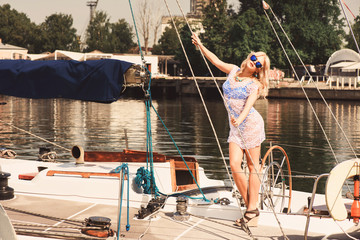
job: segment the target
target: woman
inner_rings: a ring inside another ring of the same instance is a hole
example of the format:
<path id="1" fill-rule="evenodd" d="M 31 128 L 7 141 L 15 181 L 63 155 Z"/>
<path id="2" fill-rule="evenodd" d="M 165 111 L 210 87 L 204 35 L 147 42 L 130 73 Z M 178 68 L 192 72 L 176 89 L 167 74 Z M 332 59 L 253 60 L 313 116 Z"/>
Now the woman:
<path id="1" fill-rule="evenodd" d="M 228 111 L 230 126 L 230 131 L 228 140 L 229 144 L 229 153 L 230 165 L 235 183 L 246 204 L 247 210 L 244 215 L 244 218 L 236 220 L 236 224 L 240 226 L 245 223 L 249 226 L 257 226 L 259 211 L 257 207 L 260 184 L 259 174 L 260 166 L 259 162 L 260 156 L 261 144 L 265 139 L 264 122 L 261 116 L 253 107 L 259 96 L 267 97 L 268 89 L 268 74 L 270 67 L 270 61 L 267 55 L 263 52 L 250 53 L 246 59 L 242 62 L 241 67 L 221 61 L 217 56 L 204 47 L 196 34 L 192 34 L 192 40 L 193 44 L 199 47 L 206 58 L 220 70 L 228 74 L 227 80 L 223 85 L 223 89 L 225 104 Z M 248 185 L 247 180 L 241 165 L 245 153 L 247 162 L 250 172 Z"/>

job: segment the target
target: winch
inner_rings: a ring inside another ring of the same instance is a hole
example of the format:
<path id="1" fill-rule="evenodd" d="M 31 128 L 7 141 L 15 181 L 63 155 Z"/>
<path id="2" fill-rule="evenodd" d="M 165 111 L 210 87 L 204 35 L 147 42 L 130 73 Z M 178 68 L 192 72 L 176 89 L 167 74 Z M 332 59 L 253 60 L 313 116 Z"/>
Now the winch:
<path id="1" fill-rule="evenodd" d="M 114 236 L 114 232 L 111 228 L 110 230 L 111 223 L 111 219 L 106 217 L 97 216 L 93 216 L 86 219 L 85 218 L 84 226 L 86 227 L 81 230 L 82 233 L 88 235 L 102 238 L 106 238 L 112 236 Z"/>
<path id="2" fill-rule="evenodd" d="M 10 173 L 2 172 L 0 170 L 0 200 L 6 200 L 14 198 L 14 189 L 8 186 L 8 178 L 11 174 Z"/>

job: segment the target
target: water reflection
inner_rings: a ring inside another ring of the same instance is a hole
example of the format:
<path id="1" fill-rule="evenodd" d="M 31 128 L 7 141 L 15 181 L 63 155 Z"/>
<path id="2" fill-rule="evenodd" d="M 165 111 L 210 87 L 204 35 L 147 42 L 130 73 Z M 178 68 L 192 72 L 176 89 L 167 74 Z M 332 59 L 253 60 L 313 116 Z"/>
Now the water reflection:
<path id="1" fill-rule="evenodd" d="M 146 142 L 146 115 L 143 100 L 126 99 L 110 104 L 106 104 L 60 99 L 39 100 L 0 96 L 0 102 L 6 102 L 6 105 L 0 105 L 0 120 L 30 132 L 66 148 L 70 150 L 73 145 L 78 144 L 89 150 L 122 151 L 128 143 L 130 149 L 144 150 Z M 334 155 L 310 106 L 305 100 L 278 100 L 271 99 L 257 101 L 255 106 L 265 120 L 266 134 L 267 139 L 262 147 L 263 155 L 271 143 L 282 146 L 287 152 L 291 162 L 292 171 L 294 175 L 309 174 L 318 174 L 329 172 L 336 163 L 353 158 L 354 155 L 340 129 L 322 101 L 312 101 L 313 106 L 333 148 Z M 183 155 L 196 156 L 201 166 L 205 168 L 208 175 L 213 178 L 222 179 L 227 178 L 225 169 L 218 146 L 201 102 L 197 97 L 183 97 L 175 99 L 159 99 L 153 101 L 153 105 L 163 120 Z M 22 158 L 37 159 L 38 148 L 47 144 L 35 137 L 0 122 L 0 147 L 5 147 L 16 151 Z M 355 151 L 359 153 L 359 132 L 360 104 L 356 102 L 334 102 L 329 102 L 329 106 L 340 123 Z M 227 137 L 229 129 L 226 111 L 221 100 L 207 99 L 206 103 L 222 149 L 227 161 L 228 151 Z M 151 117 L 154 151 L 166 154 L 178 154 L 166 130 L 156 115 L 153 111 Z M 294 189 L 311 191 L 313 181 L 306 182 L 294 179 Z M 66 150 L 53 147 L 62 161 L 71 159 L 70 153 Z M 124 137 L 127 130 L 127 139 Z"/>

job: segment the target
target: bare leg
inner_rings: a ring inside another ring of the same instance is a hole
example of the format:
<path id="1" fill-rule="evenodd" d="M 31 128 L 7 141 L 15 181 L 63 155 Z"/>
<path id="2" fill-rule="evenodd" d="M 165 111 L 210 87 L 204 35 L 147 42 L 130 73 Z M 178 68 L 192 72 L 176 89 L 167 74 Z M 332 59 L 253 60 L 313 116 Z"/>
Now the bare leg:
<path id="1" fill-rule="evenodd" d="M 260 157 L 260 151 L 261 147 L 259 146 L 245 151 L 247 155 L 247 163 L 249 168 L 250 173 L 249 180 L 249 196 L 247 208 L 249 210 L 255 210 L 257 207 L 258 199 L 259 195 L 260 181 L 259 177 L 260 171 L 259 159 Z M 248 156 L 249 153 L 250 156 Z"/>
<path id="2" fill-rule="evenodd" d="M 245 202 L 246 206 L 248 206 L 248 195 L 247 180 L 243 170 L 241 167 L 241 164 L 243 160 L 244 155 L 244 151 L 236 144 L 230 141 L 229 146 L 229 155 L 230 165 L 232 172 L 233 178 L 237 187 Z"/>

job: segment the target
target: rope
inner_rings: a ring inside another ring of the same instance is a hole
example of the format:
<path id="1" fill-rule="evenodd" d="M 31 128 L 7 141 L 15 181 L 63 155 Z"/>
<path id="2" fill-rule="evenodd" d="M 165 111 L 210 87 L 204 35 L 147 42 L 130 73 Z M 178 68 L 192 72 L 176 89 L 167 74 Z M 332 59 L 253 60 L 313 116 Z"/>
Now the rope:
<path id="1" fill-rule="evenodd" d="M 53 145 L 57 147 L 65 150 L 69 152 L 71 152 L 71 149 L 66 148 L 59 145 L 55 143 L 45 139 L 30 132 L 15 126 L 12 124 L 6 122 L 2 120 L 0 120 L 0 122 L 9 126 L 16 129 L 26 133 L 30 135 L 43 141 Z"/>
<path id="2" fill-rule="evenodd" d="M 48 152 L 41 155 L 39 155 L 39 160 L 41 160 L 45 162 L 56 162 L 56 160 L 55 160 L 57 155 L 56 152 L 52 151 L 50 152 Z"/>
<path id="3" fill-rule="evenodd" d="M 147 70 L 149 72 L 150 78 L 148 89 L 145 94 L 145 99 L 146 97 L 145 103 L 146 109 L 147 127 L 146 140 L 147 138 L 146 145 L 147 152 L 146 161 L 146 168 L 148 168 L 149 166 L 149 162 L 150 160 L 150 175 L 151 176 L 146 179 L 150 178 L 150 182 L 146 181 L 146 186 L 142 186 L 145 187 L 143 191 L 149 192 L 150 188 L 149 188 L 148 184 L 153 185 L 153 191 L 155 194 L 155 196 L 157 196 L 159 191 L 158 190 L 156 186 L 155 181 L 153 166 L 153 156 L 152 139 L 151 122 L 150 111 L 150 107 L 152 107 L 156 113 L 159 118 L 161 119 L 159 115 L 154 108 L 151 103 L 151 93 L 150 89 L 151 83 L 151 73 Z M 136 33 L 137 38 L 140 51 L 141 57 L 144 63 L 145 63 L 144 57 L 141 48 L 138 32 L 136 27 L 136 23 L 130 0 L 129 1 L 129 3 L 132 15 Z M 178 151 L 180 152 L 173 139 L 170 133 L 166 127 L 163 121 L 161 120 L 166 129 L 174 143 Z M 201 192 L 201 190 L 195 178 L 191 172 L 190 173 L 191 175 Z M 189 168 L 186 162 L 182 156 L 182 158 L 187 168 L 189 169 Z M 204 194 L 202 192 L 204 201 L 210 201 L 208 200 L 207 200 Z M 140 181 L 140 179 L 137 180 Z M 144 170 L 139 170 L 142 171 Z"/>
<path id="4" fill-rule="evenodd" d="M 15 228 L 16 226 L 31 227 L 39 227 L 50 228 L 67 229 L 72 229 L 76 230 L 89 229 L 100 230 L 105 228 L 102 227 L 98 227 L 94 226 L 90 227 L 78 226 L 80 227 L 62 226 L 57 226 L 45 224 L 31 223 L 24 223 L 12 222 L 12 224 Z"/>
<path id="5" fill-rule="evenodd" d="M 7 149 L 0 149 L 0 157 L 7 158 L 7 159 L 11 159 L 15 158 L 17 154 L 16 153 L 15 151 Z"/>
<path id="6" fill-rule="evenodd" d="M 129 175 L 129 171 L 127 163 L 123 163 L 123 164 L 117 167 L 114 171 L 114 173 L 118 173 L 123 172 L 120 174 L 122 177 L 123 178 L 119 179 L 120 183 L 119 185 L 121 189 L 120 190 L 122 191 L 119 191 L 120 196 L 119 197 L 119 205 L 118 223 L 117 234 L 117 238 L 118 240 L 120 236 L 121 216 L 122 209 L 123 191 L 123 183 L 125 179 L 125 175 L 127 175 L 127 220 L 126 231 L 128 231 L 130 230 L 129 211 L 129 182 L 130 180 Z"/>
<path id="7" fill-rule="evenodd" d="M 146 108 L 147 126 L 146 136 L 147 136 L 146 146 L 147 150 L 146 161 L 146 166 L 148 169 L 149 165 L 149 160 L 150 162 L 150 171 L 151 181 L 153 184 L 153 191 L 156 195 L 157 194 L 154 174 L 153 163 L 153 154 L 152 141 L 151 120 L 150 114 L 151 98 L 151 92 L 150 88 L 151 84 L 151 73 L 148 69 L 145 64 L 146 63 L 143 52 L 141 47 L 140 40 L 135 19 L 134 14 L 132 7 L 131 0 L 129 0 L 129 4 L 132 16 L 136 34 L 138 44 L 142 61 L 143 63 L 143 67 L 145 68 L 149 75 L 149 82 L 147 91 L 143 91 L 145 92 L 145 104 Z"/>
<path id="8" fill-rule="evenodd" d="M 358 238 L 353 237 L 346 232 L 338 222 L 339 221 L 335 221 L 334 219 L 334 221 L 337 225 L 343 232 L 345 235 L 351 239 L 356 240 L 358 240 Z"/>
<path id="9" fill-rule="evenodd" d="M 138 32 L 136 23 L 135 18 L 133 11 L 132 4 L 131 5 L 131 0 L 129 0 L 129 4 L 132 16 L 133 21 L 136 34 L 140 53 L 143 64 L 145 65 L 146 62 L 143 54 L 140 42 L 140 40 Z"/>
<path id="10" fill-rule="evenodd" d="M 93 236 L 88 236 L 81 234 L 76 234 L 55 232 L 49 233 L 51 232 L 47 232 L 36 230 L 19 229 L 15 229 L 16 233 L 20 235 L 40 236 L 45 237 L 45 236 L 50 237 L 62 237 L 58 239 L 69 239 L 67 240 L 73 239 L 77 239 L 81 240 L 88 239 L 105 239 Z"/>
<path id="11" fill-rule="evenodd" d="M 149 171 L 143 167 L 140 167 L 137 171 L 135 179 L 135 182 L 139 188 L 143 188 L 143 192 L 147 194 L 151 194 L 151 175 Z M 155 185 L 155 192 L 157 192 L 159 191 L 157 187 Z"/>

